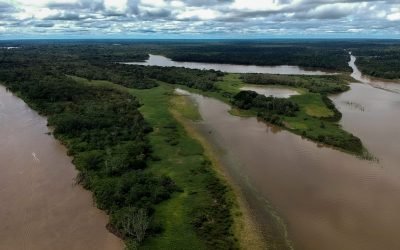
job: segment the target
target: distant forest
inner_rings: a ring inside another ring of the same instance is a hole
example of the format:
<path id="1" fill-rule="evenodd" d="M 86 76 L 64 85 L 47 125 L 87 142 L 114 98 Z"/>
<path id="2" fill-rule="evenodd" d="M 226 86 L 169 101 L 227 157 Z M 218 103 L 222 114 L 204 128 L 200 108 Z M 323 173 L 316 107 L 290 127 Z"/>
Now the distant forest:
<path id="1" fill-rule="evenodd" d="M 373 76 L 391 79 L 400 79 L 400 41 L 394 40 L 290 40 L 195 40 L 191 41 L 183 40 L 68 40 L 60 42 L 56 40 L 14 41 L 0 41 L 0 47 L 23 47 L 25 52 L 35 53 L 37 49 L 45 49 L 47 54 L 58 58 L 63 57 L 70 59 L 79 57 L 94 64 L 101 63 L 137 61 L 142 61 L 148 58 L 149 53 L 164 55 L 178 61 L 206 62 L 272 66 L 281 65 L 297 65 L 303 67 L 345 72 L 350 72 L 348 51 L 352 51 L 358 58 L 357 65 L 363 73 Z M 4 48 L 0 53 L 5 53 Z"/>

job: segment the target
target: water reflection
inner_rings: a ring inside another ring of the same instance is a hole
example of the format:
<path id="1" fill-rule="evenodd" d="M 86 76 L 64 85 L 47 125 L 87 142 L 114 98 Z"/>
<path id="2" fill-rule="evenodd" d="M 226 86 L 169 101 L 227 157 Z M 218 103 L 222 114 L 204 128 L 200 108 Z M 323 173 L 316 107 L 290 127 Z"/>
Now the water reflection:
<path id="1" fill-rule="evenodd" d="M 289 98 L 290 96 L 297 95 L 300 93 L 294 89 L 288 88 L 290 87 L 274 86 L 275 85 L 269 86 L 263 86 L 247 85 L 244 87 L 240 88 L 240 90 L 248 90 L 256 92 L 259 94 L 267 96 L 271 96 L 281 98 Z"/>

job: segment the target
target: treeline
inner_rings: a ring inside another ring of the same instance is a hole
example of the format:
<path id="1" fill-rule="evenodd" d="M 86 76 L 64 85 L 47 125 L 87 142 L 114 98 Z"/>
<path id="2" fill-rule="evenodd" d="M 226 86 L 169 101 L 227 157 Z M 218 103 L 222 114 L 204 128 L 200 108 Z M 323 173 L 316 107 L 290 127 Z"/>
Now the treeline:
<path id="1" fill-rule="evenodd" d="M 357 58 L 356 64 L 362 73 L 375 77 L 383 78 L 388 79 L 400 79 L 400 42 L 397 40 L 378 40 L 376 41 L 372 41 L 356 44 L 358 45 L 352 44 L 348 46 L 348 51 L 351 51 Z"/>
<path id="2" fill-rule="evenodd" d="M 331 134 L 321 134 L 317 136 L 311 133 L 307 133 L 302 135 L 304 136 L 318 142 L 325 143 L 323 144 L 334 146 L 338 148 L 342 149 L 361 155 L 363 151 L 363 146 L 361 140 L 357 137 L 352 134 L 346 132 L 343 136 L 339 136 Z M 322 122 L 320 126 L 324 126 Z"/>
<path id="3" fill-rule="evenodd" d="M 347 64 L 348 56 L 342 49 L 328 46 L 310 44 L 294 43 L 278 43 L 265 41 L 267 42 L 250 43 L 242 43 L 222 42 L 211 44 L 185 45 L 163 52 L 174 60 L 179 61 L 206 62 L 251 65 L 271 66 L 284 65 L 295 65 L 308 68 L 318 68 L 339 71 L 348 71 L 350 70 Z"/>
<path id="4" fill-rule="evenodd" d="M 400 45 L 396 48 L 388 49 L 374 50 L 369 52 L 361 51 L 356 54 L 357 58 L 356 64 L 362 73 L 375 77 L 383 78 L 388 79 L 400 79 Z M 360 54 L 362 56 L 357 56 Z"/>
<path id="5" fill-rule="evenodd" d="M 54 127 L 54 135 L 65 144 L 68 149 L 68 153 L 74 157 L 73 162 L 80 172 L 76 181 L 93 192 L 93 196 L 97 206 L 110 214 L 111 218 L 110 230 L 125 239 L 128 243 L 137 244 L 143 241 L 145 237 L 156 234 L 162 230 L 162 221 L 154 221 L 153 214 L 155 205 L 169 198 L 172 193 L 178 190 L 174 182 L 167 176 L 159 176 L 146 171 L 147 162 L 151 157 L 151 148 L 148 141 L 147 136 L 151 129 L 138 110 L 139 104 L 137 100 L 129 94 L 103 87 L 96 87 L 78 83 L 58 72 L 46 70 L 40 67 L 33 66 L 29 69 L 22 67 L 13 69 L 0 67 L 0 80 L 13 92 L 18 94 L 37 110 L 48 117 L 48 125 Z"/>
<path id="6" fill-rule="evenodd" d="M 149 67 L 137 65 L 126 65 L 117 63 L 121 61 L 134 61 L 147 59 L 148 55 L 145 51 L 150 49 L 153 45 L 129 44 L 120 44 L 116 45 L 108 44 L 91 45 L 83 44 L 24 44 L 21 48 L 10 50 L 0 50 L 0 60 L 5 67 L 12 68 L 25 65 L 28 71 L 33 64 L 46 70 L 54 70 L 63 74 L 80 76 L 92 80 L 107 80 L 131 88 L 146 89 L 158 86 L 157 80 L 167 82 L 173 84 L 179 84 L 203 90 L 215 90 L 215 83 L 223 73 L 215 71 L 210 71 L 170 67 Z"/>
<path id="7" fill-rule="evenodd" d="M 252 109 L 257 111 L 259 117 L 268 122 L 278 125 L 282 125 L 283 121 L 282 116 L 295 116 L 297 111 L 299 111 L 299 106 L 295 103 L 285 98 L 278 98 L 270 96 L 268 98 L 264 95 L 259 94 L 253 91 L 241 91 L 232 98 L 232 104 L 238 108 L 247 110 Z"/>
<path id="8" fill-rule="evenodd" d="M 317 76 L 290 76 L 282 75 L 260 74 L 241 74 L 240 77 L 244 82 L 249 84 L 268 85 L 284 85 L 297 88 L 304 88 L 314 93 L 329 94 L 338 93 L 346 91 L 349 89 L 348 83 L 339 76 L 335 75 Z"/>
<path id="9" fill-rule="evenodd" d="M 144 66 L 136 65 L 126 65 L 114 63 L 108 64 L 102 63 L 93 64 L 85 63 L 84 65 L 76 64 L 71 64 L 61 67 L 64 73 L 70 75 L 74 75 L 92 80 L 105 80 L 131 88 L 144 89 L 152 88 L 158 86 L 157 80 L 173 84 L 178 84 L 206 91 L 212 91 L 216 89 L 215 84 L 219 77 L 223 76 L 223 72 L 190 69 L 173 67 Z"/>

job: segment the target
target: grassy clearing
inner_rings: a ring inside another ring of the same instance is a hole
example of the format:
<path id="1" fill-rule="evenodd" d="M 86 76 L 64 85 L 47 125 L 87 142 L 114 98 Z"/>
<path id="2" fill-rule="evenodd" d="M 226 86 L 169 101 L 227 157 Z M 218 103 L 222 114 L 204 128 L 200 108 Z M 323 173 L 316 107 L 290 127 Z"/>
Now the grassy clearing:
<path id="1" fill-rule="evenodd" d="M 206 199 L 200 195 L 192 195 L 202 190 L 201 180 L 197 178 L 191 173 L 201 166 L 204 159 L 202 148 L 192 139 L 186 136 L 183 130 L 172 117 L 168 110 L 171 96 L 171 88 L 165 86 L 161 86 L 154 89 L 148 90 L 129 90 L 144 104 L 140 110 L 148 122 L 152 125 L 155 130 L 150 136 L 151 144 L 155 153 L 162 161 L 150 162 L 150 168 L 153 172 L 166 174 L 172 178 L 184 191 L 175 195 L 169 200 L 159 205 L 156 210 L 155 216 L 164 221 L 164 230 L 160 237 L 153 238 L 144 245 L 143 249 L 206 249 L 206 245 L 198 236 L 190 223 L 192 219 L 190 216 L 193 203 L 197 203 Z M 172 131 L 164 126 L 176 126 L 177 130 L 175 136 L 180 138 L 178 145 L 170 145 L 168 139 Z"/>
<path id="2" fill-rule="evenodd" d="M 301 111 L 305 112 L 306 114 L 310 116 L 319 118 L 323 117 L 325 118 L 330 117 L 334 115 L 333 111 L 328 108 L 323 102 L 320 94 L 310 93 L 306 93 L 304 94 L 290 97 L 291 100 L 297 103 L 300 107 Z"/>

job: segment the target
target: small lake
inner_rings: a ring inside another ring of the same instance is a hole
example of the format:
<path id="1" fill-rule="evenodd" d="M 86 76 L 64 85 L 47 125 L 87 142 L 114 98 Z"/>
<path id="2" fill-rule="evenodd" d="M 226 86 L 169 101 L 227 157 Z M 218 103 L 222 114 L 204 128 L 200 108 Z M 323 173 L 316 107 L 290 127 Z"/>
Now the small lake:
<path id="1" fill-rule="evenodd" d="M 278 66 L 265 66 L 247 65 L 225 64 L 208 63 L 190 62 L 180 62 L 174 61 L 166 57 L 159 55 L 154 55 L 150 54 L 149 59 L 144 62 L 126 62 L 122 64 L 135 65 L 153 66 L 174 67 L 181 67 L 193 69 L 208 70 L 215 70 L 224 72 L 229 73 L 259 73 L 278 74 L 301 75 L 326 75 L 333 74 L 325 72 L 316 70 L 306 70 L 301 68 L 297 66 L 290 66 L 286 65 Z"/>
<path id="2" fill-rule="evenodd" d="M 46 118 L 39 115 L 28 107 L 24 102 L 0 85 L 0 201 L 0 249 L 59 250 L 88 250 L 117 250 L 124 248 L 123 241 L 107 231 L 108 216 L 100 210 L 94 207 L 91 193 L 78 185 L 74 185 L 74 179 L 77 173 L 67 154 L 66 148 L 51 136 L 47 134 L 48 130 Z"/>
<path id="3" fill-rule="evenodd" d="M 299 95 L 299 92 L 294 89 L 292 89 L 287 87 L 279 86 L 269 86 L 271 85 L 265 86 L 247 85 L 244 87 L 240 88 L 240 90 L 244 90 L 257 92 L 259 94 L 267 96 L 271 96 L 281 98 L 288 98 L 291 96 L 295 95 Z"/>

